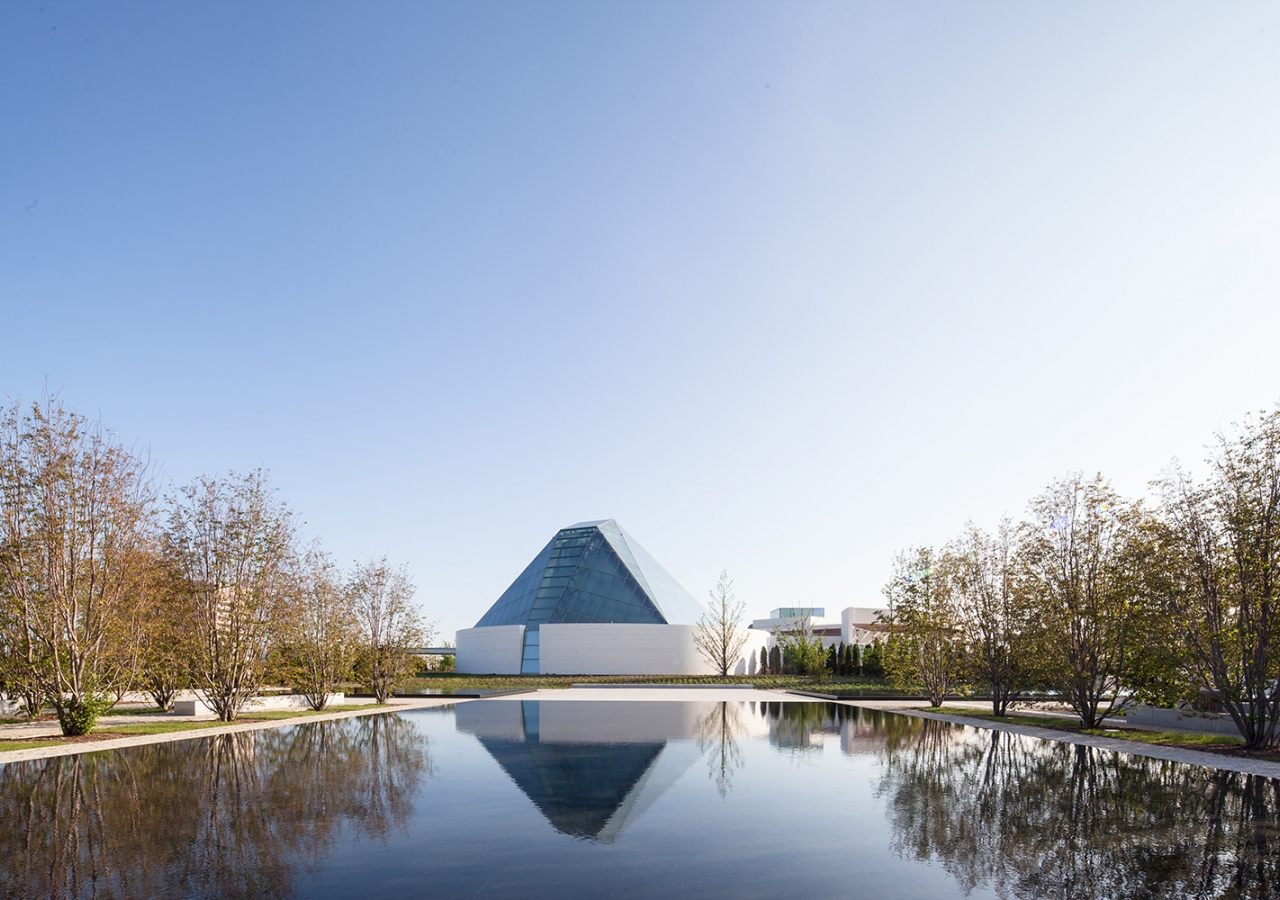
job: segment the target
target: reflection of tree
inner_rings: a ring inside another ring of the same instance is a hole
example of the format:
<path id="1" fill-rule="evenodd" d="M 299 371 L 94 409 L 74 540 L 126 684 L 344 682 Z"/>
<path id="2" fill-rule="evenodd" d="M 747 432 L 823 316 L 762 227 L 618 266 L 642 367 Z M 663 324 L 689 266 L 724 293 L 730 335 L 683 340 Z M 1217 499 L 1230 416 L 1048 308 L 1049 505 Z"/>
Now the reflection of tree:
<path id="1" fill-rule="evenodd" d="M 291 897 L 298 870 L 319 868 L 343 830 L 381 838 L 408 823 L 419 782 L 432 771 L 424 737 L 406 720 L 396 715 L 379 715 L 286 728 L 236 733 L 113 751 L 14 763 L 0 767 L 0 849 L 0 897 L 107 898 L 118 900 L 164 896 L 235 898 Z"/>
<path id="2" fill-rule="evenodd" d="M 859 710 L 855 707 L 832 703 L 798 702 L 767 702 L 762 704 L 762 712 L 769 725 L 769 741 L 775 747 L 795 752 L 821 751 L 825 734 L 839 735 L 845 722 L 858 719 Z"/>
<path id="3" fill-rule="evenodd" d="M 1004 898 L 1238 898 L 1242 900 L 1275 896 L 1280 884 L 1280 845 L 1274 840 L 1280 806 L 1280 781 L 990 731 L 961 730 L 940 722 L 925 721 L 887 744 L 881 794 L 886 798 L 895 852 L 916 859 L 938 858 L 966 892 L 990 884 Z"/>
<path id="4" fill-rule="evenodd" d="M 736 738 L 745 731 L 745 724 L 742 720 L 742 703 L 719 702 L 714 704 L 699 721 L 697 731 L 699 747 L 702 752 L 707 753 L 708 777 L 714 780 L 719 794 L 723 799 L 732 790 L 732 774 L 743 765 L 741 749 Z"/>

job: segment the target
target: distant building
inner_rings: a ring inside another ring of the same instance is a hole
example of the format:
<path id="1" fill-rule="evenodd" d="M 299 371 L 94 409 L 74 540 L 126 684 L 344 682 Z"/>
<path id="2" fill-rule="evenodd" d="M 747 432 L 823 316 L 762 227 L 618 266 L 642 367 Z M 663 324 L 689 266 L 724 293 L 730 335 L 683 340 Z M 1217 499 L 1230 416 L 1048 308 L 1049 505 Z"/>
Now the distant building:
<path id="1" fill-rule="evenodd" d="M 579 523 L 559 531 L 474 626 L 457 632 L 457 670 L 462 673 L 527 674 L 713 674 L 712 668 L 694 646 L 695 627 L 707 611 L 649 553 L 612 519 Z M 748 631 L 749 639 L 733 671 L 737 674 L 754 674 L 765 635 Z"/>
<path id="2" fill-rule="evenodd" d="M 825 607 L 785 607 L 773 610 L 767 618 L 752 620 L 751 629 L 771 634 L 778 630 L 787 631 L 807 622 L 814 635 L 822 638 L 825 648 L 843 643 L 864 646 L 883 636 L 888 627 L 879 620 L 888 614 L 888 610 L 883 608 L 866 608 L 848 607 L 841 611 L 839 623 L 825 618 Z M 772 646 L 771 638 L 768 643 Z"/>

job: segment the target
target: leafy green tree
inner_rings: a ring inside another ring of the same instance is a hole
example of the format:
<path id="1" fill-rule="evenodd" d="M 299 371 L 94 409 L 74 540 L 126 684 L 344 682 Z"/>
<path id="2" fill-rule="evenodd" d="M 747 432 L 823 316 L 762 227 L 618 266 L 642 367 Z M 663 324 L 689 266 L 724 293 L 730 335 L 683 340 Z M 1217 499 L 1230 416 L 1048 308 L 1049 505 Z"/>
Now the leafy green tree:
<path id="1" fill-rule="evenodd" d="M 769 669 L 771 674 L 782 674 L 782 654 L 781 649 L 776 643 L 769 651 Z"/>
<path id="2" fill-rule="evenodd" d="M 876 638 L 868 645 L 861 648 L 860 659 L 860 673 L 865 676 L 877 678 L 885 677 L 884 656 L 884 647 L 880 639 Z"/>
<path id="3" fill-rule="evenodd" d="M 953 594 L 953 567 L 951 559 L 938 558 L 932 549 L 923 547 L 904 552 L 896 559 L 894 577 L 883 589 L 889 604 L 889 623 L 892 628 L 884 666 L 892 679 L 900 688 L 922 686 L 933 706 L 941 706 L 953 683 L 961 673 L 964 661 L 963 638 Z"/>
<path id="4" fill-rule="evenodd" d="M 969 677 L 989 690 L 994 714 L 1003 717 L 1012 702 L 1035 684 L 1034 655 L 1035 615 L 1017 575 L 1016 547 L 1012 525 L 1004 519 L 994 535 L 988 535 L 969 522 L 962 538 L 947 547 L 947 556 L 954 572 L 951 582 L 958 623 L 965 643 Z"/>
<path id="5" fill-rule="evenodd" d="M 1157 564 L 1154 526 L 1139 504 L 1123 500 L 1100 475 L 1090 479 L 1076 473 L 1052 484 L 1031 503 L 1032 521 L 1023 527 L 1019 555 L 1037 624 L 1037 660 L 1048 683 L 1056 687 L 1087 729 L 1135 704 L 1137 694 L 1154 676 L 1146 662 L 1150 649 L 1158 640 L 1162 618 L 1146 573 Z"/>
<path id="6" fill-rule="evenodd" d="M 768 648 L 762 646 L 760 650 L 759 673 L 763 675 L 769 674 L 770 665 Z"/>
<path id="7" fill-rule="evenodd" d="M 1208 482 L 1197 486 L 1188 474 L 1176 467 L 1162 480 L 1162 554 L 1167 563 L 1167 577 L 1161 589 L 1164 609 L 1179 630 L 1191 684 L 1216 695 L 1251 749 L 1280 745 L 1280 437 L 1280 410 L 1247 420 L 1232 438 L 1219 434 Z"/>
<path id="8" fill-rule="evenodd" d="M 821 636 L 816 634 L 813 627 L 812 617 L 806 615 L 795 618 L 775 628 L 774 633 L 775 643 L 780 647 L 784 665 L 790 666 L 797 673 L 821 679 L 826 675 L 826 655 Z"/>

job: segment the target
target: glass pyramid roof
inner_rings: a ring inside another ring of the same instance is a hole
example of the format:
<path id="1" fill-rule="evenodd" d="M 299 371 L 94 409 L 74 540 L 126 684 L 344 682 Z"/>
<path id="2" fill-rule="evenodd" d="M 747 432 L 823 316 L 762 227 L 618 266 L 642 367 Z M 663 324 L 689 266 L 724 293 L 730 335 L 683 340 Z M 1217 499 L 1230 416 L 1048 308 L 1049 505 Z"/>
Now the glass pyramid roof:
<path id="1" fill-rule="evenodd" d="M 579 523 L 559 531 L 477 623 L 477 627 L 517 624 L 535 628 L 543 623 L 578 623 L 695 624 L 706 610 L 613 519 Z"/>

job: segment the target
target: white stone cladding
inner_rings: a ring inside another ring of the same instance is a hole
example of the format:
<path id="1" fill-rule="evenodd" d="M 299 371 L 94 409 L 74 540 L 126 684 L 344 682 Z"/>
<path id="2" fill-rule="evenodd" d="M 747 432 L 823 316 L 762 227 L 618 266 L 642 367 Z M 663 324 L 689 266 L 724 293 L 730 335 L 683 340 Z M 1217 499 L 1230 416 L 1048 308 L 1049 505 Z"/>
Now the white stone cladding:
<path id="1" fill-rule="evenodd" d="M 520 674 L 525 625 L 498 625 L 458 630 L 456 637 L 456 668 L 459 673 L 472 674 Z"/>
<path id="2" fill-rule="evenodd" d="M 693 640 L 696 626 L 604 623 L 577 623 L 573 624 L 545 624 L 540 627 L 540 670 L 542 674 L 599 675 L 677 675 L 716 674 L 708 662 L 699 654 Z M 732 674 L 753 674 L 758 666 L 759 647 L 763 646 L 765 637 L 762 633 L 747 631 L 748 640 Z"/>

